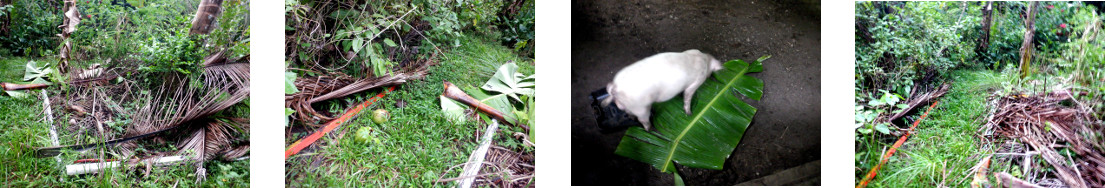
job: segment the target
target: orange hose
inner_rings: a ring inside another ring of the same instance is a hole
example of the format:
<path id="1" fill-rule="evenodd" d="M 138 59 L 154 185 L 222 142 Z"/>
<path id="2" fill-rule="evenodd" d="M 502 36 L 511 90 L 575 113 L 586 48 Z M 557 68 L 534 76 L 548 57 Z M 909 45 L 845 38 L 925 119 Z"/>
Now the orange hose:
<path id="1" fill-rule="evenodd" d="M 327 123 L 323 128 L 302 139 L 291 144 L 285 153 L 285 159 L 299 152 L 303 149 L 312 144 L 324 135 L 335 129 L 343 123 L 356 115 L 365 108 L 372 104 L 387 93 L 394 90 L 394 86 L 392 86 L 372 98 L 356 106 L 352 109 L 345 112 L 342 116 Z"/>
<path id="2" fill-rule="evenodd" d="M 873 168 L 869 172 L 856 188 L 862 188 L 866 187 L 869 182 L 876 176 L 877 172 L 889 159 L 905 141 L 906 141 L 913 131 L 919 124 L 936 105 L 939 101 L 934 101 L 930 106 L 923 114 L 920 118 L 915 121 L 906 133 L 899 138 L 896 142 L 883 156 L 880 162 Z"/>

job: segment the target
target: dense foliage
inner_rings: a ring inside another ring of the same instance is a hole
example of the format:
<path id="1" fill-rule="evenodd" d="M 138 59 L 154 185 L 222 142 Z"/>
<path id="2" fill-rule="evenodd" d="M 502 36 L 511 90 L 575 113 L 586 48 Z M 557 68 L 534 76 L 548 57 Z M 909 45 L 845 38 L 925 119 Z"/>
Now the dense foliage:
<path id="1" fill-rule="evenodd" d="M 941 177 L 936 172 L 958 174 L 978 161 L 968 156 L 993 145 L 976 144 L 978 135 L 968 133 L 985 123 L 991 96 L 1018 94 L 1028 96 L 1048 92 L 1070 92 L 1076 101 L 1091 107 L 1095 116 L 1090 123 L 1100 124 L 1105 111 L 1105 40 L 1101 2 L 992 2 L 991 19 L 986 33 L 986 2 L 856 2 L 855 103 L 856 159 L 857 179 L 874 166 L 893 142 L 906 131 L 902 126 L 917 119 L 910 115 L 900 122 L 888 122 L 884 119 L 905 109 L 913 88 L 934 86 L 944 82 L 955 86 L 941 99 L 931 118 L 920 124 L 926 129 L 913 132 L 921 141 L 909 141 L 907 162 L 888 163 L 895 172 L 878 172 L 883 186 L 896 187 L 896 183 Z M 1029 63 L 1022 65 L 1020 50 L 1025 39 L 1028 6 L 1035 6 L 1034 23 Z M 918 115 L 926 108 L 922 105 L 915 108 Z M 949 186 L 966 186 L 966 180 Z M 933 185 L 937 182 L 921 182 L 929 184 L 912 184 L 907 185 Z"/>
<path id="2" fill-rule="evenodd" d="M 381 75 L 390 73 L 398 66 L 414 59 L 452 47 L 462 46 L 459 39 L 468 33 L 499 35 L 504 44 L 523 54 L 532 54 L 534 13 L 532 0 L 486 0 L 452 1 L 417 0 L 351 1 L 310 1 L 292 0 L 285 1 L 286 31 L 287 43 L 285 52 L 294 67 L 339 71 L 354 76 L 365 75 Z"/>

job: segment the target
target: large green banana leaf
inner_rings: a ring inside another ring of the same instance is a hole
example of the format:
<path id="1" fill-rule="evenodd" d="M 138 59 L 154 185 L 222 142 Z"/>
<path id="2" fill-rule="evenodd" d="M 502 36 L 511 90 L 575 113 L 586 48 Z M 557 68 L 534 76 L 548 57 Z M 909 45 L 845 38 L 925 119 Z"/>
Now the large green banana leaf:
<path id="1" fill-rule="evenodd" d="M 622 139 L 615 153 L 630 158 L 650 164 L 664 172 L 675 172 L 674 163 L 696 168 L 721 169 L 727 159 L 741 139 L 757 110 L 756 108 L 744 102 L 734 94 L 739 93 L 756 101 L 762 97 L 763 80 L 745 75 L 748 73 L 761 72 L 763 68 L 761 62 L 770 56 L 765 56 L 752 63 L 747 63 L 741 60 L 732 60 L 725 63 L 723 69 L 713 73 L 713 79 L 709 79 L 698 88 L 692 101 L 692 115 L 687 115 L 683 109 L 683 98 L 679 97 L 653 105 L 653 132 L 647 131 L 640 127 L 631 127 Z"/>

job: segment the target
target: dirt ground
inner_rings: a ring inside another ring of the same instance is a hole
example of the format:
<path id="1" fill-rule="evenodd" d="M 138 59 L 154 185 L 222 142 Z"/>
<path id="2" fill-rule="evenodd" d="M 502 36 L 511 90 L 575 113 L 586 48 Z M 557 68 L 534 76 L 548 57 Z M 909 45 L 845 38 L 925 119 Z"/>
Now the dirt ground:
<path id="1" fill-rule="evenodd" d="M 638 60 L 657 53 L 699 49 L 723 61 L 735 59 L 750 61 L 764 55 L 773 55 L 764 64 L 764 72 L 749 75 L 765 80 L 763 101 L 745 100 L 760 110 L 722 171 L 680 167 L 679 171 L 688 185 L 732 185 L 766 176 L 820 159 L 821 148 L 820 97 L 820 7 L 818 3 L 804 0 L 789 2 L 686 0 L 657 0 L 623 1 L 616 0 L 578 1 L 572 3 L 572 185 L 672 185 L 672 175 L 660 172 L 647 164 L 616 155 L 614 151 L 625 131 L 606 134 L 600 133 L 591 104 L 590 93 L 605 86 L 618 70 Z"/>

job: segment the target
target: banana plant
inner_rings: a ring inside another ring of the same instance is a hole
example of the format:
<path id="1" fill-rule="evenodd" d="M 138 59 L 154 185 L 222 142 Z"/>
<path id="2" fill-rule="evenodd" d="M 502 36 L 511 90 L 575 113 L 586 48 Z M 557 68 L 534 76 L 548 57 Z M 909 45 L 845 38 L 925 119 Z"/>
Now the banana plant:
<path id="1" fill-rule="evenodd" d="M 750 63 L 740 60 L 730 60 L 724 64 L 724 69 L 714 72 L 712 77 L 699 87 L 694 97 L 692 105 L 693 110 L 690 116 L 684 112 L 681 96 L 667 101 L 655 104 L 653 108 L 654 113 L 655 131 L 649 132 L 640 127 L 631 127 L 621 140 L 615 152 L 616 154 L 650 164 L 663 172 L 675 173 L 674 163 L 689 167 L 713 169 L 722 169 L 725 161 L 736 147 L 758 109 L 740 100 L 736 93 L 755 100 L 760 100 L 763 93 L 763 80 L 745 75 L 749 73 L 762 72 L 762 62 L 771 56 L 764 56 Z"/>

